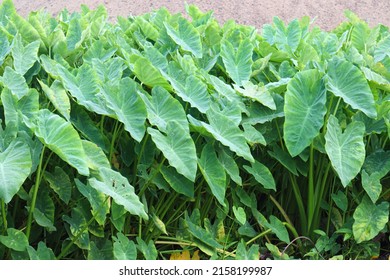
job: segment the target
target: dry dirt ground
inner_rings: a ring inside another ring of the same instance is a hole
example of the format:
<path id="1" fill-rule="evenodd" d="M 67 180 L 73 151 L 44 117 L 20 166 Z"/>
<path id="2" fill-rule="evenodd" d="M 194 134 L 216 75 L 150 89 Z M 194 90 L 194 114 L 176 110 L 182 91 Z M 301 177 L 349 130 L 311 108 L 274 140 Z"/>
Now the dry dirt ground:
<path id="1" fill-rule="evenodd" d="M 154 0 L 142 1 L 144 0 L 116 0 L 112 1 L 92 0 L 37 0 L 33 1 L 29 0 L 14 0 L 14 4 L 21 15 L 26 16 L 31 11 L 45 9 L 54 15 L 65 8 L 71 11 L 79 11 L 81 4 L 86 4 L 89 8 L 94 8 L 103 3 L 107 9 L 111 20 L 113 21 L 119 16 L 137 15 L 152 11 L 164 6 L 174 13 L 185 11 L 185 3 L 197 5 L 203 11 L 213 10 L 215 16 L 221 24 L 228 19 L 233 19 L 240 23 L 254 26 L 259 29 L 266 23 L 271 23 L 273 16 L 278 16 L 287 21 L 304 16 L 309 16 L 316 19 L 315 24 L 328 31 L 332 29 L 345 20 L 344 11 L 347 9 L 352 11 L 373 26 L 379 23 L 390 26 L 390 0 L 316 0 L 263 0 L 257 1 L 253 0 L 227 1 L 210 1 L 190 0 L 184 1 L 162 0 L 158 1 Z"/>

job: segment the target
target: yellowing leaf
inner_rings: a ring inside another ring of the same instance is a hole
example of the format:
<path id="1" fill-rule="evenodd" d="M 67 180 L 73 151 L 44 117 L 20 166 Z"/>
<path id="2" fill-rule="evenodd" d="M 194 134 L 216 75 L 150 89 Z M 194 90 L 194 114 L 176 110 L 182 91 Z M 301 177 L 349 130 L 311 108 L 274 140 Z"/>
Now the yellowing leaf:
<path id="1" fill-rule="evenodd" d="M 188 250 L 185 250 L 181 252 L 177 252 L 172 254 L 171 253 L 170 260 L 200 260 L 199 254 L 199 250 L 196 250 L 193 254 L 192 259 Z"/>

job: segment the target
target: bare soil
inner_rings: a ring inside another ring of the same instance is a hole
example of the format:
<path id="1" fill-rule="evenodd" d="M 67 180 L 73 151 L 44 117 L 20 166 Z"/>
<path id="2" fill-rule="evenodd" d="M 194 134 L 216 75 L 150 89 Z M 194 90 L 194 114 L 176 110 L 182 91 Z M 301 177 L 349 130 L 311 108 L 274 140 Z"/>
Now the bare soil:
<path id="1" fill-rule="evenodd" d="M 208 0 L 204 1 L 198 0 L 177 1 L 169 0 L 115 0 L 111 1 L 93 0 L 37 0 L 33 1 L 29 0 L 14 0 L 14 4 L 21 15 L 26 16 L 32 11 L 44 9 L 54 15 L 65 8 L 72 12 L 80 10 L 80 5 L 84 4 L 91 8 L 96 8 L 99 4 L 103 4 L 107 9 L 111 20 L 114 21 L 117 16 L 122 16 L 137 15 L 152 11 L 164 6 L 173 13 L 181 12 L 185 12 L 185 3 L 197 5 L 201 10 L 206 11 L 213 10 L 215 16 L 220 23 L 222 23 L 229 19 L 233 19 L 240 23 L 254 26 L 259 29 L 266 23 L 271 23 L 274 16 L 278 16 L 286 21 L 305 16 L 309 16 L 313 19 L 316 18 L 314 24 L 319 26 L 324 30 L 330 31 L 345 20 L 344 11 L 351 10 L 361 18 L 367 21 L 371 27 L 381 23 L 390 27 L 390 0 L 287 0 L 242 0 L 238 1 L 226 0 L 228 1 Z"/>

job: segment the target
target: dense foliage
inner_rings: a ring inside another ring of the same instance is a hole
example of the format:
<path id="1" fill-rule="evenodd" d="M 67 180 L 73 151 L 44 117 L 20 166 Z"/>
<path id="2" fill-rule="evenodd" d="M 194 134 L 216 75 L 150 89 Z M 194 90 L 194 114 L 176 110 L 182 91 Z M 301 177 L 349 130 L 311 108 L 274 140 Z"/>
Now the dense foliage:
<path id="1" fill-rule="evenodd" d="M 291 258 L 314 259 L 366 259 L 389 256 L 390 144 L 390 33 L 388 27 L 381 25 L 371 28 L 350 11 L 346 13 L 348 20 L 331 32 L 323 32 L 306 17 L 286 24 L 276 17 L 259 32 L 255 28 L 228 21 L 221 27 L 210 12 L 204 13 L 194 6 L 186 6 L 188 15 L 171 14 L 165 9 L 135 17 L 119 18 L 115 24 L 110 23 L 104 6 L 92 11 L 82 5 L 80 13 L 61 12 L 55 19 L 44 11 L 32 12 L 26 19 L 17 14 L 11 0 L 4 0 L 0 7 L 0 88 L 1 92 L 0 167 L 0 257 L 7 259 L 166 259 L 183 250 L 203 259 L 287 259 Z"/>

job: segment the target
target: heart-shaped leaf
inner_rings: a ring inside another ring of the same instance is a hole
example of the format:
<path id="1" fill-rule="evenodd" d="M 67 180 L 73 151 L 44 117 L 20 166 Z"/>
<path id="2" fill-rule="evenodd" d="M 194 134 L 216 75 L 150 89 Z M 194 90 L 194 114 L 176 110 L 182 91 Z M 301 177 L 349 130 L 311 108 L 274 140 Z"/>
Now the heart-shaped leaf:
<path id="1" fill-rule="evenodd" d="M 32 161 L 29 146 L 17 139 L 16 139 L 10 143 L 10 144 L 4 151 L 0 153 L 0 199 L 4 201 L 5 203 L 9 203 L 13 197 L 19 190 L 24 181 L 26 180 L 30 173 L 32 165 Z"/>
<path id="2" fill-rule="evenodd" d="M 360 122 L 353 122 L 349 124 L 343 133 L 336 117 L 332 115 L 329 118 L 327 126 L 327 131 L 325 135 L 325 141 L 326 139 L 325 148 L 326 152 L 331 161 L 333 167 L 337 173 L 344 187 L 348 185 L 352 179 L 354 179 L 359 172 L 364 162 L 365 156 L 365 148 L 363 140 L 363 136 L 365 131 L 364 124 Z"/>
<path id="3" fill-rule="evenodd" d="M 325 87 L 318 70 L 308 70 L 297 73 L 287 86 L 287 91 L 285 95 L 285 99 L 284 110 L 285 114 L 284 131 L 284 139 L 288 150 L 293 157 L 301 153 L 304 149 L 310 145 L 314 138 L 318 135 L 320 130 L 323 125 L 323 120 L 326 113 L 326 102 Z"/>

